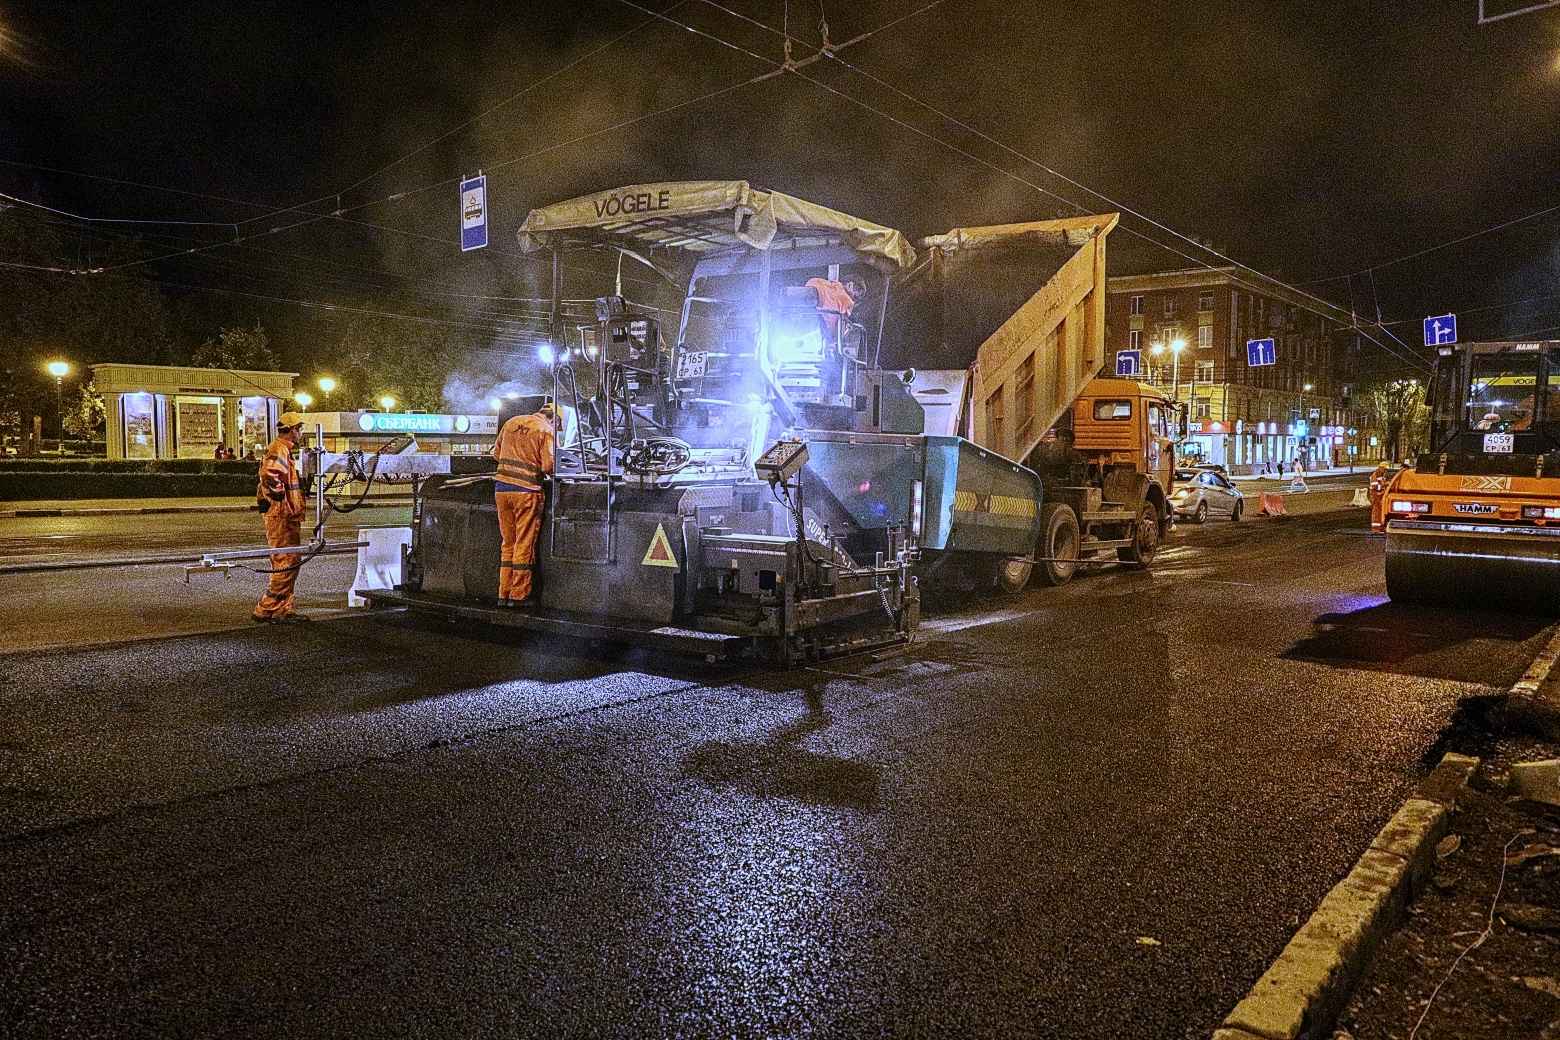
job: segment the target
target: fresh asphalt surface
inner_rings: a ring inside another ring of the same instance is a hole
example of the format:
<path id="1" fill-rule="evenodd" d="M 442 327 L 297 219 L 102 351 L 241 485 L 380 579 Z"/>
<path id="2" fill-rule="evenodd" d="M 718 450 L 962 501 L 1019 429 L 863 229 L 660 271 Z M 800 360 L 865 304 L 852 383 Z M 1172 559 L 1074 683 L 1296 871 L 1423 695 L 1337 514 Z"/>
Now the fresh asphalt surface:
<path id="1" fill-rule="evenodd" d="M 1384 601 L 1379 545 L 1356 510 L 1181 529 L 1151 575 L 1108 569 L 1067 587 L 933 609 L 909 654 L 780 674 L 422 624 L 395 614 L 3 654 L 0 669 L 0 1033 L 16 1037 L 175 1036 L 1207 1036 L 1444 749 L 1466 746 L 1457 703 L 1510 685 L 1544 642 L 1546 621 L 1392 606 Z M 26 632 L 89 606 L 92 586 L 67 585 L 56 598 L 31 597 Z"/>

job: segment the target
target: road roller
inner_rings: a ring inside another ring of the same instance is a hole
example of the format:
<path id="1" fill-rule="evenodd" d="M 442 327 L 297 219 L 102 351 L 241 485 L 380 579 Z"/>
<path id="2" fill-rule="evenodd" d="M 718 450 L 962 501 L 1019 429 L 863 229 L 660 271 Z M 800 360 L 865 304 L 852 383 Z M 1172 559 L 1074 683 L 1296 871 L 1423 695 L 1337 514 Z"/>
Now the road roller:
<path id="1" fill-rule="evenodd" d="M 1431 414 L 1428 448 L 1388 484 L 1376 528 L 1386 536 L 1385 572 L 1388 594 L 1393 601 L 1549 614 L 1560 613 L 1560 341 L 1471 343 L 1439 347 L 1428 399 Z"/>

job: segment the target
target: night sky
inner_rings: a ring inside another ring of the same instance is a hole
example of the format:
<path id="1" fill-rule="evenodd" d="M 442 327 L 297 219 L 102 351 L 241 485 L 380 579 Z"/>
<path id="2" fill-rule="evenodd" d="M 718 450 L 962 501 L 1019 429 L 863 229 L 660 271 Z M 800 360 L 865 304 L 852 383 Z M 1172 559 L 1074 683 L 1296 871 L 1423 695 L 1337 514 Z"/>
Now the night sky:
<path id="1" fill-rule="evenodd" d="M 0 1 L 0 161 L 0 190 L 87 215 L 234 222 L 247 237 L 303 218 L 269 211 L 337 195 L 352 221 L 324 220 L 152 267 L 159 280 L 315 300 L 377 300 L 383 289 L 410 285 L 475 295 L 529 284 L 531 268 L 516 256 L 512 231 L 530 207 L 618 184 L 682 178 L 743 178 L 917 233 L 1076 212 L 1046 190 L 1098 212 L 1111 205 L 914 104 L 860 73 L 825 59 L 804 72 L 884 113 L 875 114 L 794 75 L 753 83 L 609 133 L 581 136 L 738 83 L 769 68 L 760 59 L 651 18 L 616 0 L 518 4 L 184 4 Z M 1466 337 L 1521 333 L 1560 323 L 1560 297 L 1504 307 L 1509 301 L 1560 294 L 1560 211 L 1405 263 L 1385 261 L 1560 203 L 1560 9 L 1476 27 L 1477 1 L 1055 3 L 947 0 L 840 54 L 844 60 L 1096 190 L 1247 263 L 1297 282 L 1373 313 L 1376 305 L 1414 343 L 1421 314 L 1463 312 Z M 783 42 L 738 14 L 779 28 L 788 11 L 784 0 L 653 1 L 654 8 L 775 61 Z M 456 179 L 481 167 L 490 173 L 495 249 L 465 258 L 455 249 Z M 844 40 L 922 7 L 926 0 L 825 2 L 832 40 Z M 1191 265 L 1183 258 L 1120 232 L 1111 239 L 1115 273 Z M 137 228 L 155 252 L 233 236 L 227 229 Z M 819 4 L 788 4 L 796 58 L 818 37 Z M 1222 262 L 1129 215 L 1122 225 L 1210 261 Z M 40 170 L 49 167 L 216 197 L 192 197 Z M 1023 184 L 886 118 L 891 116 L 1033 183 Z M 1376 265 L 1374 298 L 1369 277 L 1337 278 Z"/>

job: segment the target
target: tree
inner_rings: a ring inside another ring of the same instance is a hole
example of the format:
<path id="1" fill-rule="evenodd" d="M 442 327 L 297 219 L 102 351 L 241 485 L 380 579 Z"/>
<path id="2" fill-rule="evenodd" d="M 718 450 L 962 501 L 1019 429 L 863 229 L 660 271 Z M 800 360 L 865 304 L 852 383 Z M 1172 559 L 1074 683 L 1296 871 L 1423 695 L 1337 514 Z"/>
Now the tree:
<path id="1" fill-rule="evenodd" d="M 31 219 L 20 207 L 0 208 L 0 259 L 23 266 L 0 267 L 0 433 L 30 429 L 35 415 L 53 417 L 56 390 L 43 365 L 50 359 L 66 359 L 79 375 L 96 362 L 167 363 L 169 342 L 166 309 L 162 295 L 140 268 L 91 274 L 75 272 L 81 250 L 67 247 L 60 228 Z M 113 246 L 117 253 L 93 253 L 93 263 L 111 267 L 115 261 L 136 258 L 134 242 Z"/>
<path id="2" fill-rule="evenodd" d="M 463 329 L 367 314 L 339 316 L 322 334 L 308 367 L 317 367 L 338 379 L 331 398 L 334 406 L 345 408 L 377 408 L 379 398 L 387 394 L 395 398 L 398 408 L 441 412 L 446 406 L 445 389 L 452 373 L 463 367 L 471 353 L 471 342 Z"/>
<path id="3" fill-rule="evenodd" d="M 103 397 L 89 381 L 65 402 L 63 423 L 65 430 L 80 439 L 90 440 L 106 427 L 106 407 Z"/>
<path id="4" fill-rule="evenodd" d="M 217 338 L 205 340 L 192 354 L 191 364 L 196 367 L 261 371 L 275 371 L 280 367 L 270 347 L 268 335 L 257 321 L 252 329 L 223 327 Z"/>
<path id="5" fill-rule="evenodd" d="M 1400 459 L 1404 447 L 1423 445 L 1428 432 L 1428 410 L 1425 405 L 1426 386 L 1417 378 L 1398 378 L 1377 382 L 1361 388 L 1361 400 L 1370 424 L 1384 432 L 1387 458 Z"/>

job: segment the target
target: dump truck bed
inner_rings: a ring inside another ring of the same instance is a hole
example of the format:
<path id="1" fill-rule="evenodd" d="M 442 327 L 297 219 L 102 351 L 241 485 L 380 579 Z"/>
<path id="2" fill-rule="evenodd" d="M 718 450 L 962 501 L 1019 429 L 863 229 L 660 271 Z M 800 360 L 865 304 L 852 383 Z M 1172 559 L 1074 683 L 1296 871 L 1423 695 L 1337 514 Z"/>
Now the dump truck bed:
<path id="1" fill-rule="evenodd" d="M 885 363 L 904 367 L 969 370 L 967 432 L 976 445 L 1011 459 L 1024 460 L 1104 365 L 1105 241 L 1119 217 L 1110 214 L 956 230 L 920 241 L 927 255 L 895 288 L 899 300 L 890 309 L 884 341 Z"/>

